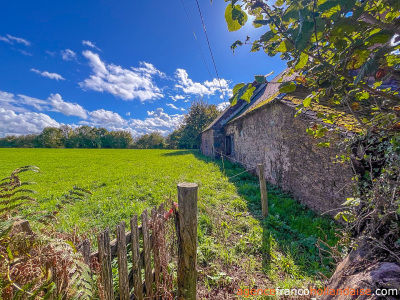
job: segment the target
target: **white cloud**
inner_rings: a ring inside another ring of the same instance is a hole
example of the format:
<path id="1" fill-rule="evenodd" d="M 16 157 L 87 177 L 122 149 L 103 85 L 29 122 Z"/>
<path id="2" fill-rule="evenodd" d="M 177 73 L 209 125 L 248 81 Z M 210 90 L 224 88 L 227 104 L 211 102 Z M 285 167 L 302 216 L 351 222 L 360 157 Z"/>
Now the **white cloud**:
<path id="1" fill-rule="evenodd" d="M 33 133 L 39 133 L 46 127 L 52 126 L 53 127 L 59 127 L 60 124 L 47 115 L 42 113 L 28 112 L 20 113 L 16 113 L 12 110 L 0 108 L 0 136 L 2 137 L 8 135 L 17 135 Z"/>
<path id="2" fill-rule="evenodd" d="M 51 94 L 47 101 L 49 101 L 52 108 L 52 110 L 59 112 L 67 116 L 76 116 L 85 119 L 87 118 L 87 114 L 85 109 L 80 105 L 75 103 L 65 102 L 59 94 Z"/>
<path id="3" fill-rule="evenodd" d="M 8 34 L 6 35 L 8 36 L 0 36 L 0 41 L 3 41 L 10 44 L 14 44 L 14 42 L 21 44 L 24 44 L 26 46 L 30 46 L 31 44 L 32 43 L 27 40 L 22 38 L 12 36 Z"/>
<path id="4" fill-rule="evenodd" d="M 165 105 L 171 108 L 176 110 L 185 111 L 185 109 L 183 108 L 179 108 L 175 106 L 175 105 L 171 103 L 168 103 Z"/>
<path id="5" fill-rule="evenodd" d="M 132 71 L 133 69 L 136 73 L 137 72 L 147 75 L 148 77 L 152 77 L 149 75 L 157 75 L 163 78 L 167 77 L 166 76 L 166 74 L 162 72 L 155 68 L 153 64 L 145 62 L 141 62 L 139 63 L 141 67 L 137 68 L 132 67 Z"/>
<path id="6" fill-rule="evenodd" d="M 130 116 L 131 114 L 131 112 L 126 112 L 126 116 Z"/>
<path id="7" fill-rule="evenodd" d="M 18 112 L 24 112 L 28 111 L 26 108 L 18 106 L 16 106 L 16 100 L 14 94 L 5 92 L 4 91 L 0 91 L 0 108 L 11 110 Z"/>
<path id="8" fill-rule="evenodd" d="M 68 61 L 76 60 L 77 56 L 75 52 L 69 49 L 67 49 L 59 51 L 61 52 L 61 57 L 62 55 L 63 60 Z"/>
<path id="9" fill-rule="evenodd" d="M 26 96 L 27 95 L 18 94 L 16 98 L 15 96 L 15 103 L 19 105 L 30 106 L 34 108 L 39 111 L 48 110 L 50 109 L 48 101 L 39 99 L 37 98 Z"/>
<path id="10" fill-rule="evenodd" d="M 7 37 L 11 42 L 15 41 L 17 43 L 24 44 L 26 46 L 30 46 L 31 44 L 32 43 L 27 40 L 22 38 L 12 36 L 8 34 L 7 33 Z"/>
<path id="11" fill-rule="evenodd" d="M 31 53 L 24 50 L 18 49 L 12 49 L 15 50 L 21 53 L 26 56 L 33 56 L 33 54 L 31 54 Z"/>
<path id="12" fill-rule="evenodd" d="M 170 96 L 171 99 L 175 102 L 179 100 L 184 100 L 186 97 L 182 95 L 177 95 L 173 96 Z"/>
<path id="13" fill-rule="evenodd" d="M 45 53 L 53 57 L 56 55 L 56 52 L 50 51 L 45 51 Z"/>
<path id="14" fill-rule="evenodd" d="M 94 124 L 98 125 L 102 125 L 102 126 L 111 124 L 118 125 L 122 125 L 126 124 L 126 120 L 125 120 L 117 113 L 110 111 L 102 109 L 101 109 L 90 112 L 89 115 L 91 116 L 91 120 Z"/>
<path id="15" fill-rule="evenodd" d="M 163 76 L 163 73 L 158 70 L 151 64 L 142 62 L 140 68 L 125 69 L 120 66 L 105 63 L 100 59 L 99 55 L 88 50 L 83 52 L 83 54 L 89 61 L 93 74 L 82 82 L 80 84 L 82 88 L 90 89 L 96 91 L 109 93 L 124 100 L 132 100 L 137 98 L 141 101 L 151 100 L 164 97 L 160 90 L 153 81 L 153 75 Z"/>
<path id="16" fill-rule="evenodd" d="M 87 117 L 87 112 L 81 105 L 74 103 L 64 101 L 59 94 L 52 94 L 45 100 L 40 99 L 20 94 L 16 95 L 6 92 L 0 91 L 0 107 L 2 108 L 11 110 L 15 112 L 29 112 L 28 106 L 38 111 L 53 111 L 61 113 L 67 116 L 76 116 L 86 120 Z"/>
<path id="17" fill-rule="evenodd" d="M 217 105 L 217 109 L 220 110 L 225 110 L 229 105 L 230 107 L 230 103 L 228 100 L 227 102 L 223 102 Z"/>
<path id="18" fill-rule="evenodd" d="M 44 77 L 51 78 L 49 79 L 54 79 L 58 81 L 59 80 L 66 80 L 62 76 L 56 73 L 51 73 L 47 71 L 40 71 L 36 69 L 33 68 L 29 69 L 33 72 L 38 74 Z"/>
<path id="19" fill-rule="evenodd" d="M 82 40 L 82 44 L 85 46 L 87 46 L 95 49 L 99 51 L 101 51 L 101 49 L 97 47 L 94 43 L 88 40 Z"/>
<path id="20" fill-rule="evenodd" d="M 177 69 L 175 75 L 178 81 L 175 87 L 182 90 L 186 94 L 191 94 L 203 96 L 209 96 L 217 94 L 215 93 L 221 94 L 220 97 L 223 98 L 221 91 L 228 97 L 232 96 L 232 91 L 229 86 L 230 82 L 225 79 L 221 79 L 220 82 L 216 77 L 211 81 L 205 81 L 202 83 L 198 82 L 194 82 L 193 80 L 189 78 L 187 71 L 183 69 Z"/>
<path id="21" fill-rule="evenodd" d="M 134 136 L 138 136 L 143 134 L 157 131 L 166 135 L 176 128 L 182 121 L 184 116 L 179 114 L 171 115 L 164 112 L 162 108 L 159 108 L 154 111 L 148 111 L 148 117 L 144 119 L 124 119 L 117 113 L 102 109 L 97 110 L 89 113 L 89 117 L 88 120 L 79 122 L 80 125 L 104 127 L 110 131 L 121 130 L 128 131 Z"/>
<path id="22" fill-rule="evenodd" d="M 125 118 L 115 112 L 103 109 L 99 109 L 89 112 L 77 103 L 65 102 L 59 94 L 52 94 L 45 100 L 35 98 L 20 94 L 16 95 L 11 93 L 0 91 L 0 109 L 2 110 L 0 114 L 0 136 L 15 134 L 39 133 L 46 126 L 57 126 L 61 125 L 43 112 L 44 111 L 58 112 L 68 116 L 77 116 L 82 120 L 77 124 L 69 124 L 73 127 L 81 125 L 86 125 L 100 127 L 104 127 L 111 131 L 116 130 L 124 130 L 129 132 L 134 136 L 157 131 L 163 134 L 168 134 L 180 124 L 184 118 L 184 114 L 168 114 L 161 108 L 147 112 L 147 116 L 143 119 Z M 34 109 L 40 112 L 33 112 L 29 109 Z M 129 117 L 131 113 L 127 111 L 126 115 Z"/>
<path id="23" fill-rule="evenodd" d="M 7 42 L 5 43 L 13 44 L 7 37 L 1 36 L 0 37 L 0 41 Z"/>
<path id="24" fill-rule="evenodd" d="M 145 133 L 149 133 L 157 131 L 165 135 L 169 133 L 177 127 L 183 121 L 184 115 L 176 114 L 174 115 L 170 115 L 164 112 L 163 108 L 158 108 L 154 111 L 148 111 L 148 117 L 143 120 L 139 119 L 132 119 L 128 120 L 127 126 L 135 131 L 134 136 L 140 135 Z"/>

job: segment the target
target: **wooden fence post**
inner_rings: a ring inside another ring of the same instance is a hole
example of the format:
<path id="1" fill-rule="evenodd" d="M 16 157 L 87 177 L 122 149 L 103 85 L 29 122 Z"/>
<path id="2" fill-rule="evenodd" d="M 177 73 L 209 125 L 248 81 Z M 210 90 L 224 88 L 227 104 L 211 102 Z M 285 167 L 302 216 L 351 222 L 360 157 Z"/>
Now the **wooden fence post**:
<path id="1" fill-rule="evenodd" d="M 178 282 L 178 299 L 193 300 L 197 299 L 197 209 L 198 189 L 198 185 L 194 183 L 179 183 L 177 187 L 178 189 L 178 198 L 179 216 L 178 220 L 179 224 L 178 229 L 178 272 L 177 276 Z"/>
<path id="2" fill-rule="evenodd" d="M 134 215 L 131 220 L 130 225 L 131 223 L 131 230 L 132 252 L 132 261 L 133 259 L 132 266 L 133 275 L 134 289 L 134 293 L 135 299 L 143 300 L 143 291 L 141 271 L 140 251 L 139 244 L 139 235 L 138 220 L 137 215 Z"/>
<path id="3" fill-rule="evenodd" d="M 118 224 L 116 229 L 117 237 L 117 254 L 118 264 L 119 286 L 119 300 L 130 300 L 130 294 L 128 274 L 127 256 L 127 252 L 125 232 L 125 222 L 121 221 L 119 225 Z"/>
<path id="4" fill-rule="evenodd" d="M 153 293 L 152 289 L 153 283 L 153 279 L 151 261 L 151 244 L 149 230 L 149 221 L 147 209 L 142 212 L 142 222 L 143 242 L 144 264 L 145 274 L 146 299 L 152 299 Z"/>
<path id="5" fill-rule="evenodd" d="M 262 216 L 264 217 L 268 216 L 269 211 L 268 206 L 268 198 L 266 186 L 266 182 L 264 176 L 264 164 L 258 164 L 260 190 L 261 196 L 262 212 Z"/>
<path id="6" fill-rule="evenodd" d="M 101 266 L 101 279 L 105 295 L 104 295 L 106 300 L 114 300 L 113 284 L 111 260 L 111 248 L 110 243 L 109 228 L 99 234 L 98 239 L 98 244 L 99 262 Z"/>

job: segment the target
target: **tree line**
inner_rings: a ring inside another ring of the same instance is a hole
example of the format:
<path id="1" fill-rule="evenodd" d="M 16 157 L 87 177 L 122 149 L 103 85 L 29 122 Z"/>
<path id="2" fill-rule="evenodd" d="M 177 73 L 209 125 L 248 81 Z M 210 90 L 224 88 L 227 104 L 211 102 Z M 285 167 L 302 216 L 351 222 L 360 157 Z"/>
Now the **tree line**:
<path id="1" fill-rule="evenodd" d="M 200 134 L 213 119 L 218 115 L 219 111 L 215 105 L 209 104 L 202 99 L 193 101 L 181 124 L 169 135 L 165 136 L 160 132 L 156 132 L 147 133 L 135 138 L 127 131 L 110 131 L 102 127 L 93 127 L 85 125 L 74 128 L 67 125 L 63 125 L 59 127 L 46 127 L 40 134 L 12 135 L 0 138 L 0 147 L 5 148 L 107 148 L 130 149 L 196 149 L 200 147 L 201 140 Z"/>

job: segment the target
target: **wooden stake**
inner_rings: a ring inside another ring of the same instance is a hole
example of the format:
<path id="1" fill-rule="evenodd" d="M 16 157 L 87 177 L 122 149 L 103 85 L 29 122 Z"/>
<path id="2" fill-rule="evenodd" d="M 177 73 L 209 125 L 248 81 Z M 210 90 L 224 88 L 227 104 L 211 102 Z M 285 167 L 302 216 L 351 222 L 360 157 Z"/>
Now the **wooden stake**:
<path id="1" fill-rule="evenodd" d="M 129 290 L 130 292 L 129 285 L 128 275 L 127 260 L 127 254 L 125 232 L 125 222 L 121 220 L 121 223 L 117 226 L 116 230 L 117 234 L 117 250 L 118 266 L 119 284 L 119 288 L 120 300 L 130 300 Z"/>
<path id="2" fill-rule="evenodd" d="M 111 250 L 110 243 L 109 228 L 99 234 L 98 239 L 98 244 L 99 262 L 101 265 L 101 278 L 106 300 L 114 300 L 113 283 L 112 273 L 111 260 Z"/>
<path id="3" fill-rule="evenodd" d="M 193 300 L 197 299 L 197 218 L 198 185 L 194 183 L 180 183 L 178 186 L 178 203 L 179 211 L 178 242 L 178 299 Z"/>
<path id="4" fill-rule="evenodd" d="M 151 245 L 149 229 L 149 221 L 148 214 L 147 210 L 144 210 L 142 214 L 142 220 L 143 242 L 144 262 L 145 272 L 145 276 L 146 298 L 148 299 L 152 299 L 153 290 L 152 292 L 153 279 L 151 261 Z"/>
<path id="5" fill-rule="evenodd" d="M 131 223 L 131 229 L 132 251 L 132 261 L 133 259 L 132 267 L 133 275 L 134 289 L 134 293 L 135 299 L 143 300 L 143 291 L 141 271 L 140 249 L 139 246 L 139 235 L 138 220 L 137 215 L 134 215 L 131 220 L 130 225 Z"/>
<path id="6" fill-rule="evenodd" d="M 268 205 L 268 198 L 267 194 L 266 183 L 264 175 L 264 164 L 258 164 L 259 177 L 260 189 L 261 197 L 262 211 L 262 215 L 265 219 L 266 215 L 267 217 L 269 212 Z"/>

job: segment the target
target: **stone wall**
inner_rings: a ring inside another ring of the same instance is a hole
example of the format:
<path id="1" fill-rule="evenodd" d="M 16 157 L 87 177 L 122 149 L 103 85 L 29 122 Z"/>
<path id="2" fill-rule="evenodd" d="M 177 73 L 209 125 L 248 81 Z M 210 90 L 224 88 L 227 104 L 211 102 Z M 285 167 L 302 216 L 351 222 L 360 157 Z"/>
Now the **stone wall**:
<path id="1" fill-rule="evenodd" d="M 214 142 L 213 133 L 213 129 L 209 129 L 201 134 L 201 151 L 203 154 L 211 157 L 212 155 L 212 147 Z"/>
<path id="2" fill-rule="evenodd" d="M 349 185 L 352 175 L 349 165 L 335 164 L 332 161 L 339 152 L 336 146 L 331 144 L 331 148 L 316 147 L 321 140 L 315 139 L 305 134 L 310 122 L 310 118 L 304 115 L 294 117 L 295 112 L 294 108 L 278 101 L 274 101 L 267 105 L 227 124 L 225 131 L 226 135 L 234 135 L 234 149 L 233 158 L 242 162 L 247 167 L 255 167 L 260 163 L 264 163 L 266 180 L 279 186 L 312 209 L 319 212 L 331 211 L 329 214 L 333 215 L 337 212 L 331 210 L 339 207 L 349 195 Z"/>
<path id="3" fill-rule="evenodd" d="M 210 129 L 202 133 L 201 138 L 201 151 L 203 154 L 212 157 L 214 153 L 214 158 L 220 157 L 220 152 L 224 153 L 224 143 L 225 135 L 223 129 Z"/>

